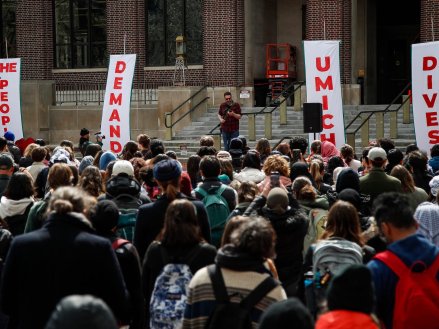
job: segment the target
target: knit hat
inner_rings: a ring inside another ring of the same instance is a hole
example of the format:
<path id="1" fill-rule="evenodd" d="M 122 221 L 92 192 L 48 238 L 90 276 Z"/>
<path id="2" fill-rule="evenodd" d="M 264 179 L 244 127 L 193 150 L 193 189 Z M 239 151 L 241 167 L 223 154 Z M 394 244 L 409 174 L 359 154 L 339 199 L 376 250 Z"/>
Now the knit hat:
<path id="1" fill-rule="evenodd" d="M 229 147 L 231 149 L 242 149 L 243 147 L 243 141 L 238 137 L 239 138 L 235 138 L 231 139 Z"/>
<path id="2" fill-rule="evenodd" d="M 327 292 L 328 310 L 347 310 L 360 312 L 368 314 L 372 312 L 374 305 L 374 295 L 372 283 L 372 276 L 370 270 L 365 265 L 355 264 L 347 267 L 338 274 L 333 277 L 330 281 Z"/>
<path id="3" fill-rule="evenodd" d="M 82 137 L 90 133 L 90 131 L 86 128 L 82 128 L 80 132 L 80 136 Z"/>
<path id="4" fill-rule="evenodd" d="M 117 206 L 114 201 L 108 200 L 102 200 L 95 205 L 90 212 L 90 220 L 94 228 L 100 233 L 107 233 L 111 231 L 117 224 L 119 217 L 119 211 Z"/>
<path id="5" fill-rule="evenodd" d="M 59 148 L 55 148 L 54 152 L 50 159 L 50 163 L 52 164 L 59 163 L 63 163 L 70 164 L 70 155 L 68 151 L 61 147 L 57 147 Z"/>
<path id="6" fill-rule="evenodd" d="M 276 302 L 272 304 L 265 310 L 260 319 L 259 324 L 259 329 L 288 329 L 292 328 L 297 329 L 310 329 L 314 328 L 314 325 L 312 317 L 308 309 L 302 304 L 298 298 L 293 297 L 286 300 Z"/>
<path id="7" fill-rule="evenodd" d="M 308 178 L 312 182 L 314 182 L 312 175 L 309 173 L 307 164 L 303 162 L 295 162 L 291 167 L 290 177 L 291 181 L 294 181 L 297 177 L 302 176 L 304 176 Z"/>
<path id="8" fill-rule="evenodd" d="M 15 136 L 12 132 L 9 131 L 5 132 L 4 137 L 4 138 L 9 141 L 13 141 L 15 140 Z"/>
<path id="9" fill-rule="evenodd" d="M 277 187 L 271 189 L 267 197 L 266 206 L 270 209 L 275 213 L 278 214 L 282 214 L 286 212 L 288 208 L 289 202 L 288 195 L 287 193 L 284 189 Z"/>
<path id="10" fill-rule="evenodd" d="M 376 161 L 383 161 L 387 159 L 387 155 L 385 150 L 383 148 L 379 147 L 373 147 L 373 148 L 369 150 L 368 156 L 367 156 L 369 160 Z"/>
<path id="11" fill-rule="evenodd" d="M 174 179 L 180 177 L 182 170 L 181 165 L 176 160 L 172 159 L 167 159 L 159 162 L 154 165 L 153 170 L 153 177 L 159 181 L 166 181 Z"/>
<path id="12" fill-rule="evenodd" d="M 435 176 L 430 180 L 429 184 L 430 188 L 430 193 L 435 197 L 436 197 L 439 190 L 439 176 Z"/>
<path id="13" fill-rule="evenodd" d="M 117 161 L 116 161 L 113 167 L 112 174 L 112 176 L 116 176 L 120 174 L 125 174 L 131 177 L 135 176 L 134 175 L 134 169 L 132 165 L 129 161 L 125 160 L 119 160 Z"/>
<path id="14" fill-rule="evenodd" d="M 338 169 L 341 171 L 338 174 L 336 178 L 336 192 L 339 193 L 343 190 L 347 188 L 349 188 L 353 189 L 357 191 L 360 191 L 360 187 L 359 176 L 353 169 L 347 167 L 347 168 Z M 339 167 L 335 169 L 341 168 L 342 167 Z"/>
<path id="15" fill-rule="evenodd" d="M 219 160 L 220 159 L 232 160 L 231 154 L 227 151 L 219 151 L 216 156 Z"/>
<path id="16" fill-rule="evenodd" d="M 351 188 L 345 188 L 337 195 L 337 199 L 340 200 L 346 201 L 352 204 L 359 211 L 361 207 L 361 198 L 359 192 Z"/>
<path id="17" fill-rule="evenodd" d="M 13 161 L 12 157 L 6 154 L 0 154 L 0 170 L 6 170 L 10 169 L 13 165 Z"/>
<path id="18" fill-rule="evenodd" d="M 78 168 L 79 174 L 81 175 L 84 169 L 93 164 L 94 158 L 92 156 L 88 155 L 88 156 L 83 157 Z"/>
<path id="19" fill-rule="evenodd" d="M 117 159 L 115 155 L 110 151 L 105 151 L 101 156 L 99 162 L 99 169 L 102 170 L 106 170 L 108 165 L 111 161 L 115 161 Z"/>

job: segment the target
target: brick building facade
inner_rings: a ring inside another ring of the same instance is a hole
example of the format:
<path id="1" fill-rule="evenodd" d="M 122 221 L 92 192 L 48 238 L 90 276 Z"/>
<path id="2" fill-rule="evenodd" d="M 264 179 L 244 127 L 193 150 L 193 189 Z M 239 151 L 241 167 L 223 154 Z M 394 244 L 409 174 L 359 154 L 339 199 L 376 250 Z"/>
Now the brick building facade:
<path id="1" fill-rule="evenodd" d="M 237 86 L 250 81 L 263 78 L 265 61 L 263 48 L 265 43 L 288 42 L 298 47 L 298 80 L 304 80 L 303 59 L 300 50 L 303 37 L 309 40 L 327 39 L 332 40 L 341 40 L 340 54 L 342 84 L 356 83 L 360 71 L 366 71 L 366 86 L 380 85 L 380 45 L 373 42 L 373 36 L 380 37 L 381 22 L 375 23 L 384 3 L 378 0 L 220 0 L 203 0 L 201 13 L 202 25 L 202 62 L 198 65 L 189 65 L 186 75 L 186 85 Z M 54 0 L 16 0 L 16 42 L 17 56 L 22 58 L 22 75 L 25 80 L 54 80 L 58 83 L 104 83 L 106 79 L 106 68 L 58 69 L 54 67 Z M 135 83 L 151 83 L 167 85 L 171 84 L 174 73 L 174 66 L 158 67 L 148 67 L 148 0 L 134 0 L 114 1 L 106 0 L 106 42 L 108 54 L 119 54 L 124 52 L 124 39 L 126 53 L 137 53 L 137 62 L 135 76 Z M 415 42 L 427 42 L 439 37 L 439 30 L 434 36 L 434 27 L 439 26 L 439 3 L 435 0 L 421 0 L 411 2 L 420 8 L 418 13 L 406 8 L 407 15 L 417 15 L 417 36 L 407 36 L 407 44 Z M 397 19 L 389 14 L 387 20 Z M 392 0 L 394 6 L 400 2 Z M 291 26 L 302 26 L 301 30 Z M 384 79 L 381 85 L 386 86 Z"/>

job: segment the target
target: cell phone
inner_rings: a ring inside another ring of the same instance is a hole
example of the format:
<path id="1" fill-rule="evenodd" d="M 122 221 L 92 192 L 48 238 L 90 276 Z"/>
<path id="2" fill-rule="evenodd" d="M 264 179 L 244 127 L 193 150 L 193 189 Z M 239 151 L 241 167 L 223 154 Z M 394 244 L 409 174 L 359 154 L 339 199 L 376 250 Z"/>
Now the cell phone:
<path id="1" fill-rule="evenodd" d="M 276 171 L 277 172 L 271 172 L 270 177 L 270 184 L 272 188 L 275 187 L 279 187 L 280 185 L 280 173 Z"/>
<path id="2" fill-rule="evenodd" d="M 292 152 L 292 161 L 293 163 L 299 161 L 300 161 L 301 157 L 301 150 L 299 149 L 293 149 Z"/>

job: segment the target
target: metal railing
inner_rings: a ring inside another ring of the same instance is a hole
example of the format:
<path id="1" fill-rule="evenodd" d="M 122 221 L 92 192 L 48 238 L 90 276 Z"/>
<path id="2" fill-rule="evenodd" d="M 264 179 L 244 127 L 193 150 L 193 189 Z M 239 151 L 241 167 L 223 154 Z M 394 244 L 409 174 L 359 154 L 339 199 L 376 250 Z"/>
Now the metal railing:
<path id="1" fill-rule="evenodd" d="M 62 106 L 70 106 L 103 105 L 104 100 L 106 85 L 105 83 L 57 83 L 55 87 L 56 93 L 56 104 Z M 171 86 L 173 82 L 169 82 L 169 84 L 160 83 L 137 83 L 133 84 L 131 98 L 131 103 L 146 104 L 151 104 L 156 103 L 158 94 L 157 91 L 159 86 Z"/>
<path id="2" fill-rule="evenodd" d="M 305 81 L 298 81 L 286 86 L 284 90 L 275 98 L 271 100 L 270 104 L 266 106 L 257 112 L 244 112 L 240 114 L 248 116 L 248 127 L 249 131 L 248 136 L 249 141 L 256 141 L 256 117 L 259 115 L 264 115 L 264 134 L 267 139 L 272 139 L 272 114 L 276 109 L 280 108 L 280 124 L 287 124 L 287 116 L 286 105 L 287 99 L 300 90 Z M 221 126 L 218 124 L 208 132 L 208 135 L 220 135 L 220 131 L 214 132 Z M 300 104 L 300 100 L 298 103 Z M 266 110 L 270 108 L 270 110 Z"/>
<path id="3" fill-rule="evenodd" d="M 389 112 L 390 116 L 390 127 L 389 138 L 397 138 L 398 134 L 397 115 L 399 110 L 403 107 L 403 123 L 407 124 L 410 123 L 410 96 L 404 94 L 409 90 L 411 83 L 409 82 L 384 110 L 372 111 L 361 111 L 345 126 L 345 130 L 347 138 L 347 143 L 355 149 L 355 141 L 357 132 L 361 129 L 361 142 L 363 147 L 368 146 L 370 136 L 369 135 L 369 130 L 370 120 L 374 115 L 376 119 L 376 139 L 384 138 L 384 115 Z M 360 117 L 362 120 L 358 127 L 351 131 L 347 131 L 354 123 Z M 402 101 L 396 109 L 391 109 L 392 106 L 397 104 L 396 102 L 402 97 Z"/>
<path id="4" fill-rule="evenodd" d="M 202 92 L 206 90 L 207 86 L 203 86 L 202 88 L 198 90 L 198 91 L 183 102 L 170 112 L 165 113 L 164 124 L 167 129 L 166 134 L 166 140 L 172 140 L 172 128 L 187 116 L 195 111 L 199 106 L 207 101 L 211 97 L 204 97 L 203 99 L 193 106 L 187 111 L 181 115 L 178 119 L 174 120 L 173 117 L 175 113 L 179 110 L 186 104 L 191 101 Z"/>

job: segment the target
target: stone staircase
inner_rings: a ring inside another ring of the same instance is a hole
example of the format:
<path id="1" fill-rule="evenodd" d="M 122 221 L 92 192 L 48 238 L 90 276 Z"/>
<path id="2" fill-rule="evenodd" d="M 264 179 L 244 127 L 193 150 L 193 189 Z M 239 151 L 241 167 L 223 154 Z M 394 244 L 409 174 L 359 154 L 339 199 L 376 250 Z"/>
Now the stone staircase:
<path id="1" fill-rule="evenodd" d="M 210 130 L 216 126 L 218 122 L 217 115 L 218 108 L 209 108 L 205 114 L 193 122 L 175 135 L 172 141 L 164 141 L 167 150 L 172 150 L 176 152 L 179 159 L 183 162 L 191 155 L 196 153 L 199 147 L 199 138 L 203 135 L 208 134 Z M 273 111 L 272 122 L 272 137 L 270 140 L 271 147 L 275 145 L 284 137 L 303 136 L 308 139 L 308 134 L 303 133 L 303 111 L 294 111 L 293 107 L 287 107 L 287 124 L 280 125 L 279 110 Z M 415 142 L 415 135 L 412 117 L 410 124 L 403 124 L 402 119 L 402 109 L 398 113 L 398 138 L 394 140 L 397 147 L 404 151 L 407 145 Z M 371 111 L 383 110 L 386 106 L 384 105 L 361 105 L 359 106 L 344 106 L 344 122 L 345 126 L 354 118 L 357 113 L 364 110 Z M 256 140 L 265 136 L 264 129 L 264 115 L 258 115 L 256 118 Z M 240 134 L 248 137 L 248 116 L 243 115 L 240 121 Z M 375 139 L 376 133 L 376 127 L 375 116 L 372 116 L 370 123 L 370 140 Z M 389 137 L 390 123 L 389 114 L 384 115 L 384 137 Z M 361 143 L 360 130 L 356 135 L 356 142 L 355 149 L 358 156 L 360 156 L 362 148 Z M 263 108 L 242 108 L 242 113 L 251 113 L 260 111 Z M 357 128 L 361 122 L 358 118 L 349 130 L 350 131 Z M 249 147 L 253 149 L 257 141 L 249 141 L 247 137 Z M 289 142 L 289 138 L 285 141 Z"/>

